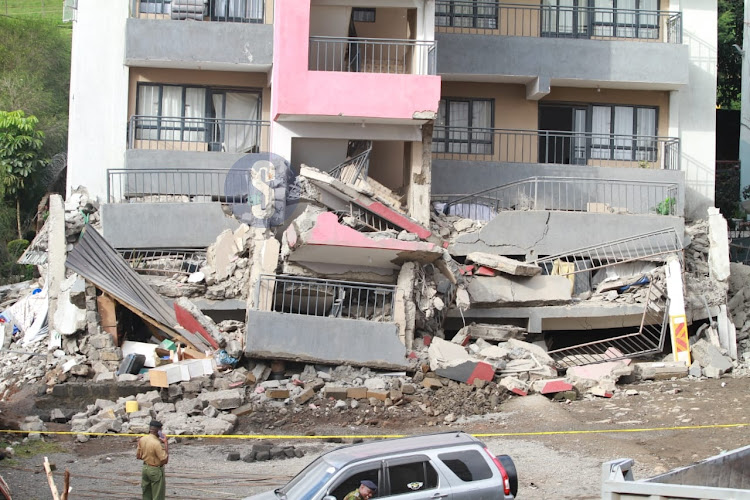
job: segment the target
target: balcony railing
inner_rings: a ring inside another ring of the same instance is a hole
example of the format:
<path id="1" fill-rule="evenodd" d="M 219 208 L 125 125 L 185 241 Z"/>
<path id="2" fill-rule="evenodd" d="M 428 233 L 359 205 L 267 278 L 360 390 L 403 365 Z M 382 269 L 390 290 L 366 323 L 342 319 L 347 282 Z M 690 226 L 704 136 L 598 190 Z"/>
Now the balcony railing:
<path id="1" fill-rule="evenodd" d="M 436 45 L 435 41 L 393 39 L 371 39 L 351 37 L 337 37 L 315 36 L 310 38 L 309 70 L 314 71 L 361 72 L 372 73 L 436 75 Z"/>
<path id="2" fill-rule="evenodd" d="M 107 169 L 108 189 L 107 198 L 110 203 L 166 203 L 189 202 L 219 202 L 227 204 L 248 203 L 252 186 L 249 172 L 225 169 Z"/>
<path id="3" fill-rule="evenodd" d="M 443 213 L 460 216 L 476 220 L 490 220 L 502 211 L 524 210 L 575 211 L 593 213 L 645 214 L 676 215 L 681 213 L 678 198 L 679 186 L 675 183 L 671 183 L 572 177 L 549 177 L 539 176 L 498 186 L 467 195 L 440 196 L 445 202 L 441 207 Z"/>
<path id="4" fill-rule="evenodd" d="M 381 322 L 393 322 L 393 316 L 396 286 L 392 285 L 376 284 L 282 275 L 271 275 L 263 274 L 255 288 L 255 308 L 261 310 L 316 316 L 366 320 Z"/>
<path id="5" fill-rule="evenodd" d="M 245 23 L 265 23 L 265 0 L 132 0 L 131 9 L 131 17 L 154 19 L 188 20 Z"/>
<path id="6" fill-rule="evenodd" d="M 682 16 L 680 12 L 599 7 L 535 5 L 519 5 L 494 1 L 436 0 L 436 32 L 478 34 L 507 36 L 633 40 L 681 44 L 682 40 Z"/>
<path id="7" fill-rule="evenodd" d="M 509 163 L 544 163 L 549 164 L 652 168 L 659 169 L 679 170 L 679 138 L 648 136 L 608 134 L 584 132 L 476 128 L 435 126 L 433 136 L 433 157 L 440 159 L 487 161 Z"/>
<path id="8" fill-rule="evenodd" d="M 135 149 L 213 152 L 246 153 L 268 151 L 270 123 L 256 120 L 233 120 L 217 118 L 194 118 L 147 116 L 135 115 L 130 118 L 128 130 L 128 149 Z"/>
<path id="9" fill-rule="evenodd" d="M 369 148 L 353 157 L 346 160 L 336 166 L 328 172 L 331 176 L 347 184 L 356 186 L 359 181 L 366 181 L 368 177 L 370 155 L 373 147 L 370 144 Z"/>

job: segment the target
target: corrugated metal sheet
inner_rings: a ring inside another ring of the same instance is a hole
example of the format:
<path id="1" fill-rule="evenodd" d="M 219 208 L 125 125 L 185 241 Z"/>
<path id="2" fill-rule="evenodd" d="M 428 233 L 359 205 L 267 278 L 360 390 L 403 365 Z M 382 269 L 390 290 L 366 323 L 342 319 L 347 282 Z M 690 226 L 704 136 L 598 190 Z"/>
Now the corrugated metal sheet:
<path id="1" fill-rule="evenodd" d="M 201 352 L 210 348 L 203 339 L 179 327 L 173 304 L 162 297 L 151 288 L 106 241 L 94 228 L 87 224 L 83 230 L 81 238 L 67 257 L 66 266 L 85 278 L 123 304 L 142 313 L 161 325 L 166 334 L 181 336 Z"/>

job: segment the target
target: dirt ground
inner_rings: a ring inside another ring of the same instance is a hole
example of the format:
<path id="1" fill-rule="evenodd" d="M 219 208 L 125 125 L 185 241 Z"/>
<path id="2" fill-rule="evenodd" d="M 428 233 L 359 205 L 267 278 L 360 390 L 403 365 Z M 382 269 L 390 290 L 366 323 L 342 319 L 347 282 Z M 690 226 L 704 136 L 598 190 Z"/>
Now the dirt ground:
<path id="1" fill-rule="evenodd" d="M 626 385 L 611 399 L 597 398 L 568 402 L 553 402 L 542 396 L 514 397 L 500 405 L 501 412 L 466 418 L 447 424 L 440 419 L 418 419 L 411 415 L 399 415 L 358 423 L 363 419 L 345 409 L 333 419 L 331 415 L 315 418 L 308 414 L 305 423 L 295 419 L 277 429 L 270 423 L 263 426 L 249 419 L 242 421 L 238 432 L 258 432 L 261 426 L 264 434 L 368 435 L 381 434 L 412 434 L 456 430 L 479 434 L 495 454 L 509 454 L 515 460 L 519 475 L 519 498 L 538 499 L 558 498 L 591 499 L 600 497 L 601 464 L 608 460 L 625 457 L 636 459 L 635 473 L 637 480 L 729 450 L 750 444 L 750 378 L 725 377 L 720 380 L 677 380 Z M 234 499 L 269 489 L 281 484 L 321 453 L 340 445 L 314 438 L 300 440 L 280 440 L 292 444 L 306 452 L 303 458 L 258 463 L 228 462 L 227 453 L 247 449 L 255 441 L 244 439 L 183 439 L 170 446 L 171 457 L 167 470 L 168 498 L 191 499 L 195 498 Z M 62 471 L 67 468 L 71 472 L 72 498 L 139 498 L 140 463 L 134 458 L 135 438 L 112 435 L 78 444 L 69 436 L 47 437 L 60 449 L 48 455 L 57 467 L 56 477 L 58 488 L 62 489 Z M 14 499 L 49 499 L 51 495 L 41 467 L 43 456 L 0 460 L 0 473 L 10 485 Z M 9 404 L 0 405 L 3 416 L 21 413 L 33 403 L 22 393 Z M 50 424 L 50 430 L 64 430 L 66 426 Z M 21 439 L 16 436 L 0 436 L 8 441 Z M 638 394 L 626 395 L 625 390 L 635 390 Z M 746 424 L 742 426 L 723 427 L 731 424 Z"/>

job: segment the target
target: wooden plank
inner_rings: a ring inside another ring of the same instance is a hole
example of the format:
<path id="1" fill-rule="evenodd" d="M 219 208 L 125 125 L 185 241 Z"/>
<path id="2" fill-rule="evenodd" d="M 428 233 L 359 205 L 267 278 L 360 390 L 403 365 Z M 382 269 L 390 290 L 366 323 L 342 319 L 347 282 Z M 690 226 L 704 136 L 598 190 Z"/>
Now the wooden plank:
<path id="1" fill-rule="evenodd" d="M 101 328 L 112 336 L 115 345 L 119 347 L 116 314 L 116 301 L 108 294 L 104 293 L 97 297 L 97 306 L 101 320 Z"/>
<path id="2" fill-rule="evenodd" d="M 53 500 L 60 500 L 60 497 L 52 475 L 51 467 L 48 459 L 45 455 L 43 463 L 47 478 L 50 489 L 52 494 Z"/>

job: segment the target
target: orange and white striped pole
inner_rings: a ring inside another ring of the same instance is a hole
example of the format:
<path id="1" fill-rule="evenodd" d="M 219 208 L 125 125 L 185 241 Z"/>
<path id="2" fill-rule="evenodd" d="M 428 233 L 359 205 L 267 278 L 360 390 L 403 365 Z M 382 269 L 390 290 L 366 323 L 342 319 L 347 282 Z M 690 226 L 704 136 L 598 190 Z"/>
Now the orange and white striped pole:
<path id="1" fill-rule="evenodd" d="M 690 348 L 688 336 L 688 328 L 685 310 L 683 290 L 682 269 L 680 262 L 677 257 L 671 257 L 667 260 L 666 271 L 667 293 L 670 300 L 669 309 L 670 328 L 673 353 L 675 361 L 684 361 L 688 367 L 691 363 Z"/>

